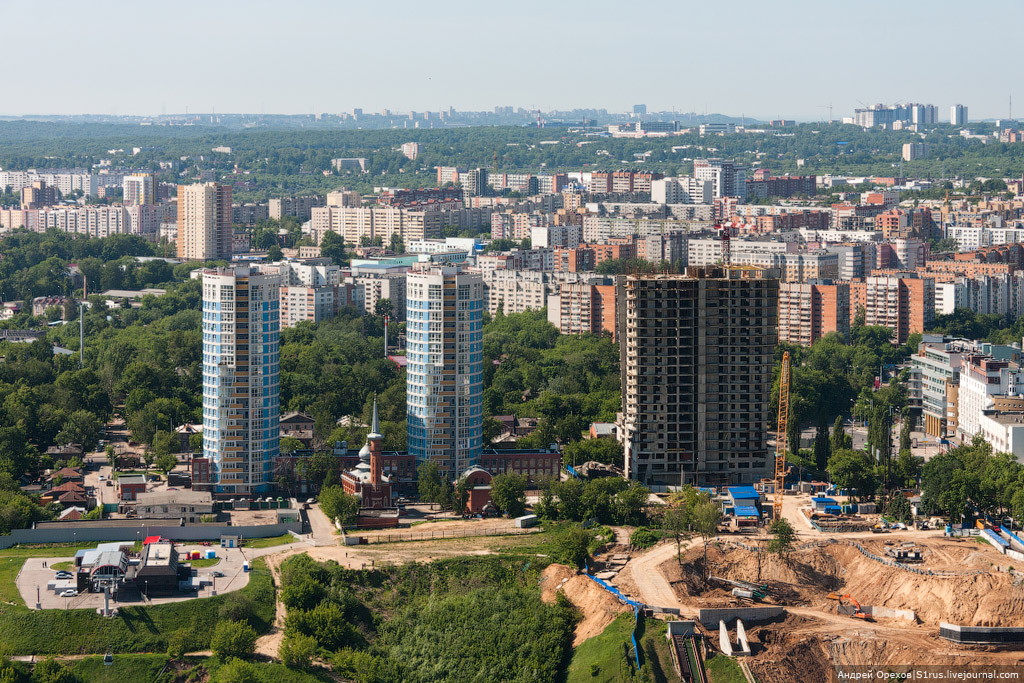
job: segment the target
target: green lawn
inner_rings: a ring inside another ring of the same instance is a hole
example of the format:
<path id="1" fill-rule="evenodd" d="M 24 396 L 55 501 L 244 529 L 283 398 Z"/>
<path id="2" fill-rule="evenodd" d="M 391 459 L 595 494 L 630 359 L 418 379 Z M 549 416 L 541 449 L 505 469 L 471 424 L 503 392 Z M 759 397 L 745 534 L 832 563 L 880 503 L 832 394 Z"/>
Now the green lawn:
<path id="1" fill-rule="evenodd" d="M 280 536 L 264 538 L 244 539 L 244 548 L 267 548 L 296 542 L 295 537 L 291 533 L 286 533 Z"/>
<path id="2" fill-rule="evenodd" d="M 711 683 L 746 683 L 746 679 L 739 665 L 734 659 L 722 654 L 716 654 L 706 660 L 706 667 L 708 671 Z"/>
<path id="3" fill-rule="evenodd" d="M 11 603 L 21 606 L 25 605 L 15 584 L 15 580 L 26 560 L 30 558 L 73 557 L 80 547 L 90 548 L 95 546 L 88 546 L 56 545 L 52 544 L 43 546 L 16 546 L 10 549 L 0 550 L 0 602 Z"/>
<path id="4" fill-rule="evenodd" d="M 75 567 L 74 561 L 65 561 L 49 564 L 48 566 L 56 571 L 71 570 Z"/>
<path id="5" fill-rule="evenodd" d="M 195 649 L 205 649 L 225 603 L 233 604 L 248 603 L 251 607 L 253 625 L 259 633 L 267 633 L 274 618 L 275 594 L 272 578 L 263 559 L 254 562 L 248 585 L 239 591 L 211 597 L 145 607 L 121 606 L 117 617 L 106 619 L 89 609 L 32 611 L 21 605 L 0 604 L 0 633 L 11 654 L 99 654 L 109 651 L 120 653 L 135 652 L 162 652 L 166 650 L 168 634 L 183 628 L 193 635 Z"/>
<path id="6" fill-rule="evenodd" d="M 222 560 L 219 558 L 214 558 L 210 559 L 202 558 L 204 559 L 192 560 L 188 561 L 190 565 L 194 568 L 207 568 L 217 564 Z"/>

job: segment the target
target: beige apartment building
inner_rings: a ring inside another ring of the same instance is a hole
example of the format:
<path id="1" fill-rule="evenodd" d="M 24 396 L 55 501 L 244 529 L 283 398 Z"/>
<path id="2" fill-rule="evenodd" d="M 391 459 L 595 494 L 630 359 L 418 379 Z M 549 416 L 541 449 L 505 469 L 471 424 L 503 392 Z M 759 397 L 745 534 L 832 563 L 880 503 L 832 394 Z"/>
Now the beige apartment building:
<path id="1" fill-rule="evenodd" d="M 178 186 L 178 227 L 176 243 L 177 257 L 183 260 L 207 261 L 232 258 L 233 246 L 231 186 L 208 181 L 207 183 Z"/>

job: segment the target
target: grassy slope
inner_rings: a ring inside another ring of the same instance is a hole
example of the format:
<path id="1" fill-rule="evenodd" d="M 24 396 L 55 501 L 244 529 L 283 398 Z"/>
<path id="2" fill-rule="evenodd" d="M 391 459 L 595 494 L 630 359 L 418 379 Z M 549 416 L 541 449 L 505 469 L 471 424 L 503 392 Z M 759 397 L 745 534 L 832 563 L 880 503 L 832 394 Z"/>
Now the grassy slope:
<path id="1" fill-rule="evenodd" d="M 746 679 L 742 672 L 738 663 L 733 659 L 721 654 L 716 654 L 706 661 L 706 663 L 711 683 L 746 683 Z"/>
<path id="2" fill-rule="evenodd" d="M 265 548 L 292 543 L 296 541 L 295 537 L 288 532 L 280 536 L 265 538 L 244 539 L 244 548 Z"/>
<path id="3" fill-rule="evenodd" d="M 137 681 L 166 681 L 171 679 L 168 674 L 158 679 L 158 675 L 169 660 L 165 655 L 114 655 L 113 664 L 108 666 L 103 664 L 101 656 L 87 658 L 68 664 L 79 680 L 91 683 L 133 683 Z M 304 672 L 287 668 L 280 663 L 253 663 L 254 671 L 260 683 L 315 683 L 332 680 L 322 671 Z M 222 664 L 216 657 L 208 658 L 188 658 L 188 665 L 203 669 L 212 676 L 221 668 Z"/>
<path id="4" fill-rule="evenodd" d="M 11 654 L 65 654 L 119 652 L 163 652 L 167 648 L 167 635 L 180 628 L 188 629 L 197 640 L 196 645 L 205 648 L 215 625 L 219 619 L 219 608 L 234 595 L 230 593 L 214 597 L 143 607 L 121 607 L 117 617 L 104 619 L 91 610 L 54 610 L 32 611 L 24 607 L 5 605 L 0 606 L 0 633 Z M 248 585 L 239 591 L 253 600 L 260 632 L 266 632 L 273 620 L 275 607 L 272 578 L 263 560 L 257 560 Z"/>
<path id="5" fill-rule="evenodd" d="M 620 668 L 624 669 L 623 643 L 628 642 L 633 625 L 633 613 L 622 613 L 601 634 L 587 640 L 575 648 L 568 668 L 567 683 L 615 683 L 620 680 Z M 599 668 L 597 675 L 592 675 L 591 666 L 596 664 Z"/>

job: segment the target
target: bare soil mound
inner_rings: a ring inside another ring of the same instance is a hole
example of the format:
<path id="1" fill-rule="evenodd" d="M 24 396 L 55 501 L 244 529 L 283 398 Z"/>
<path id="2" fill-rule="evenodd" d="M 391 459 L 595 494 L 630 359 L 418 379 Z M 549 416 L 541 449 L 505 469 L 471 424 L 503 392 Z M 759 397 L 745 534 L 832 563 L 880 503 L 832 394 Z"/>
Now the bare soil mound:
<path id="1" fill-rule="evenodd" d="M 612 595 L 591 580 L 565 565 L 553 564 L 545 569 L 541 576 L 542 601 L 554 604 L 557 592 L 562 592 L 579 611 L 582 618 L 575 628 L 573 647 L 577 646 L 589 638 L 599 634 L 622 612 L 628 609 Z"/>

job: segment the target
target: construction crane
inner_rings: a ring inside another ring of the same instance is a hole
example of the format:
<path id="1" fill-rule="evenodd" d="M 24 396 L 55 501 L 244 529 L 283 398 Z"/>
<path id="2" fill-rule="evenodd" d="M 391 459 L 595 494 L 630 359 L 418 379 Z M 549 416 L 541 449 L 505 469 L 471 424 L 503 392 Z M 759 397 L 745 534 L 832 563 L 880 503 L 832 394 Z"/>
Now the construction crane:
<path id="1" fill-rule="evenodd" d="M 724 266 L 729 266 L 731 259 L 731 250 L 730 241 L 731 243 L 730 227 L 720 222 L 716 224 L 716 228 L 720 230 L 721 244 L 722 262 Z"/>
<path id="2" fill-rule="evenodd" d="M 790 378 L 790 356 L 789 351 L 784 351 L 780 376 L 778 426 L 776 441 L 775 476 L 775 486 L 773 508 L 773 519 L 777 520 L 782 518 L 784 481 L 786 474 L 786 437 L 788 422 Z"/>

